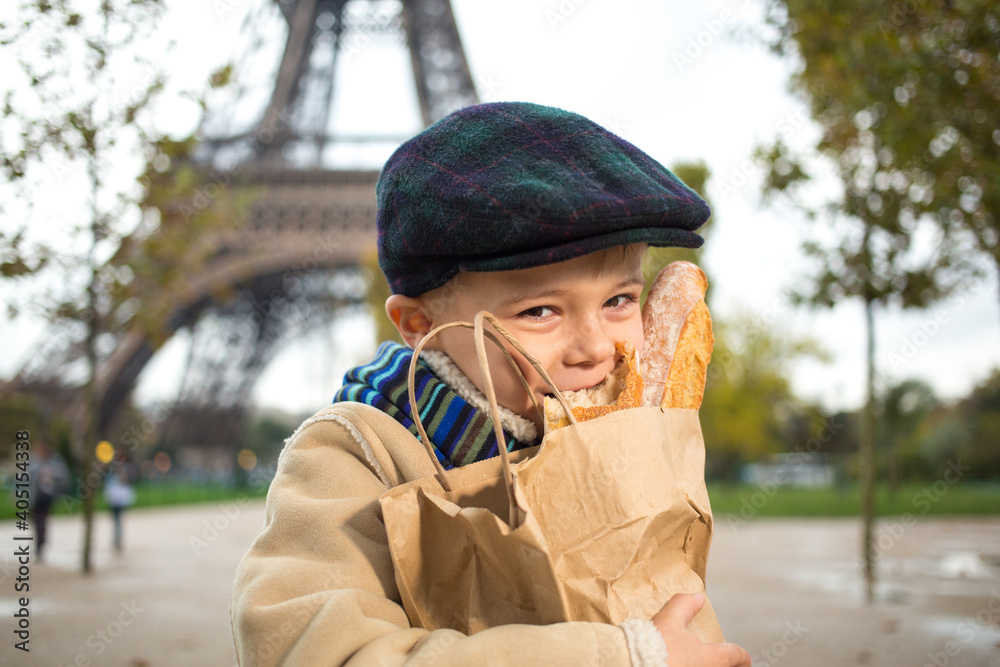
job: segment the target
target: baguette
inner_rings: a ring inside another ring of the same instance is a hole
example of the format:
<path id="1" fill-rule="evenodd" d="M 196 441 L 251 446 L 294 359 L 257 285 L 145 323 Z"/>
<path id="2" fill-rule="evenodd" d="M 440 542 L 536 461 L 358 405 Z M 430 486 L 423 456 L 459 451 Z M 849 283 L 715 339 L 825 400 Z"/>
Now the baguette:
<path id="1" fill-rule="evenodd" d="M 714 340 L 709 312 L 704 300 L 697 302 L 685 319 L 660 400 L 660 408 L 700 409 L 702 403 L 707 376 L 707 368 L 710 361 Z"/>
<path id="2" fill-rule="evenodd" d="M 693 386 L 701 382 L 703 392 L 704 374 L 698 372 L 704 362 L 706 369 L 713 343 L 710 320 L 704 298 L 707 288 L 707 278 L 702 270 L 690 262 L 676 261 L 663 268 L 655 278 L 642 310 L 644 346 L 639 368 L 644 380 L 643 406 L 683 407 L 672 403 L 678 400 L 680 384 L 689 383 Z M 688 328 L 688 321 L 693 315 L 701 324 Z M 685 407 L 700 407 L 699 397 L 696 405 L 691 405 L 693 399 L 685 399 Z M 673 362 L 679 356 L 686 359 L 678 368 Z M 680 344 L 686 327 L 688 329 L 683 348 Z M 698 359 L 697 363 L 690 358 L 692 354 Z M 670 382 L 669 397 L 665 394 Z"/>
<path id="3" fill-rule="evenodd" d="M 613 371 L 600 383 L 592 388 L 571 392 L 562 392 L 577 421 L 586 421 L 615 411 L 641 406 L 643 390 L 636 351 L 630 340 L 626 339 L 622 342 L 614 344 L 621 357 Z M 568 425 L 570 421 L 559 401 L 553 396 L 546 396 L 544 402 L 544 434 Z"/>
<path id="4" fill-rule="evenodd" d="M 578 422 L 592 419 L 619 410 L 643 406 L 692 409 L 700 409 L 714 341 L 710 316 L 704 297 L 707 290 L 707 279 L 701 269 L 689 262 L 678 261 L 662 269 L 654 281 L 642 310 L 644 345 L 642 357 L 638 361 L 635 349 L 628 340 L 615 344 L 621 358 L 613 371 L 598 385 L 589 389 L 562 393 Z M 569 425 L 569 419 L 556 397 L 547 396 L 544 401 L 544 434 Z"/>

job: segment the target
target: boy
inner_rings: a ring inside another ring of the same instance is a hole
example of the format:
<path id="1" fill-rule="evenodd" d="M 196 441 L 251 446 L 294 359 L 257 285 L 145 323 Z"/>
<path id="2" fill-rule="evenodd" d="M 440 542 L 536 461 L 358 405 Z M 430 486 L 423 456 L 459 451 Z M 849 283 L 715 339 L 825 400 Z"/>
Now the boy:
<path id="1" fill-rule="evenodd" d="M 237 569 L 232 614 L 238 656 L 243 666 L 283 664 L 564 665 L 667 665 L 712 665 L 750 665 L 746 651 L 731 644 L 705 645 L 684 629 L 704 601 L 702 596 L 677 595 L 651 620 L 628 620 L 620 626 L 588 622 L 499 626 L 468 637 L 454 631 L 411 628 L 398 596 L 378 499 L 388 488 L 435 473 L 410 419 L 405 376 L 414 345 L 434 327 L 453 320 L 471 321 L 478 310 L 490 310 L 544 366 L 561 391 L 597 385 L 616 364 L 615 342 L 628 338 L 641 347 L 641 261 L 647 245 L 697 247 L 702 241 L 694 232 L 710 215 L 704 202 L 652 158 L 585 118 L 562 110 L 522 103 L 494 103 L 466 108 L 451 114 L 401 146 L 387 162 L 377 186 L 380 264 L 393 290 L 385 309 L 409 347 L 385 342 L 373 362 L 349 372 L 334 404 L 306 421 L 288 441 L 268 496 L 266 526 Z M 421 358 L 415 383 L 420 414 L 440 461 L 452 468 L 498 454 L 470 331 L 449 328 L 431 341 Z M 542 432 L 541 418 L 498 350 L 491 349 L 491 367 L 509 450 L 537 444 Z M 540 404 L 548 389 L 536 372 L 514 353 Z"/>

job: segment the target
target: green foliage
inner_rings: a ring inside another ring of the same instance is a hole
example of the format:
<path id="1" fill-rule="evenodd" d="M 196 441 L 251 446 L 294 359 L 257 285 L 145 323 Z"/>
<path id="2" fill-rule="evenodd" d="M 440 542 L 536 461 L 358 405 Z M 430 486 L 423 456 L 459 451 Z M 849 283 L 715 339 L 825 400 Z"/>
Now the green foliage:
<path id="1" fill-rule="evenodd" d="M 918 447 L 922 424 L 937 407 L 938 403 L 931 387 L 921 380 L 907 380 L 889 388 L 880 398 L 878 409 L 880 414 L 878 443 L 882 454 L 878 457 L 886 468 L 890 484 L 894 486 L 898 484 L 903 473 L 901 459 L 914 456 Z"/>
<path id="2" fill-rule="evenodd" d="M 379 265 L 376 249 L 373 247 L 364 257 L 364 266 L 369 270 L 371 278 L 367 300 L 370 313 L 376 324 L 376 342 L 389 341 L 402 342 L 399 332 L 388 316 L 385 310 L 385 302 L 392 293 L 391 289 Z"/>
<path id="3" fill-rule="evenodd" d="M 212 73 L 210 77 L 210 87 L 214 89 L 223 88 L 231 84 L 233 80 L 234 69 L 233 65 L 229 63 Z"/>
<path id="4" fill-rule="evenodd" d="M 251 424 L 246 433 L 245 447 L 253 452 L 257 457 L 259 462 L 267 462 L 276 460 L 284 444 L 284 440 L 290 436 L 297 426 L 298 422 L 293 423 L 287 420 L 283 420 L 270 415 L 262 415 Z"/>
<path id="5" fill-rule="evenodd" d="M 957 447 L 956 456 L 962 457 L 964 463 L 972 468 L 969 473 L 970 478 L 985 479 L 1000 479 L 1000 369 L 997 369 L 965 399 L 958 404 L 958 415 L 968 432 L 968 437 Z"/>
<path id="6" fill-rule="evenodd" d="M 0 422 L 12 432 L 24 430 L 30 433 L 29 441 L 35 444 L 44 442 L 70 462 L 74 460 L 71 455 L 69 426 L 62 417 L 52 414 L 38 397 L 13 391 L 2 391 L 0 386 Z M 13 461 L 15 439 L 0 441 L 0 459 L 8 458 Z"/>
<path id="7" fill-rule="evenodd" d="M 771 44 L 777 52 L 796 56 L 799 66 L 792 87 L 807 100 L 823 134 L 816 148 L 836 166 L 845 191 L 835 210 L 858 222 L 857 234 L 842 234 L 838 247 L 810 244 L 805 250 L 823 265 L 803 299 L 827 306 L 852 295 L 879 302 L 895 300 L 904 306 L 922 307 L 942 297 L 977 273 L 968 260 L 973 240 L 983 250 L 998 258 L 996 219 L 1000 205 L 1000 134 L 994 121 L 1000 114 L 1000 62 L 996 57 L 1000 20 L 995 3 L 977 0 L 943 3 L 848 4 L 814 0 L 782 0 L 769 2 L 768 20 L 776 32 Z M 801 160 L 780 141 L 758 153 L 768 167 L 766 191 L 792 194 L 808 177 Z M 935 246 L 915 252 L 911 237 L 921 222 L 933 222 L 937 229 Z"/>
<path id="8" fill-rule="evenodd" d="M 163 137 L 150 143 L 147 151 L 149 158 L 139 179 L 143 194 L 138 204 L 143 216 L 143 223 L 132 233 L 122 239 L 118 250 L 104 268 L 113 280 L 110 285 L 114 325 L 119 328 L 134 327 L 144 332 L 154 348 L 158 348 L 170 335 L 168 324 L 184 294 L 191 290 L 191 277 L 199 272 L 218 250 L 220 239 L 238 229 L 257 193 L 250 187 L 231 187 L 239 180 L 232 174 L 220 174 L 196 165 L 192 158 L 197 143 L 193 136 L 177 140 Z"/>
<path id="9" fill-rule="evenodd" d="M 100 270 L 98 256 L 106 252 L 134 220 L 135 190 L 119 178 L 123 163 L 149 143 L 150 106 L 163 89 L 164 76 L 148 58 L 139 43 L 151 34 L 164 8 L 158 0 L 107 1 L 84 10 L 69 0 L 49 3 L 22 2 L 17 8 L 14 20 L 0 28 L 2 48 L 19 65 L 7 72 L 3 85 L 5 132 L 0 133 L 0 165 L 20 206 L 26 209 L 28 215 L 5 219 L 0 239 L 8 242 L 0 253 L 0 278 L 22 278 L 45 271 L 59 274 L 47 282 L 58 286 L 33 305 L 46 315 L 83 322 L 88 332 L 87 348 L 105 326 L 109 274 Z M 34 212 L 37 201 L 51 201 L 54 197 L 76 196 L 80 199 L 47 235 L 29 234 L 30 228 L 53 222 Z M 72 179 L 83 174 L 83 184 Z"/>
<path id="10" fill-rule="evenodd" d="M 34 439 L 41 436 L 41 430 L 44 423 L 44 417 L 41 406 L 37 398 L 17 393 L 12 392 L 0 394 L 0 421 L 8 431 L 28 431 Z M 8 458 L 13 461 L 15 439 L 9 437 L 0 442 L 0 459 Z"/>
<path id="11" fill-rule="evenodd" d="M 701 265 L 702 249 L 672 248 L 650 247 L 643 262 L 643 273 L 646 283 L 639 302 L 644 303 L 653 280 L 662 268 L 675 261 L 688 261 L 694 263 L 705 271 L 705 267 Z M 711 175 L 710 170 L 704 162 L 694 162 L 690 163 L 677 163 L 672 168 L 673 173 L 712 206 L 707 196 L 707 182 Z M 711 231 L 712 219 L 710 217 L 703 227 L 698 230 L 699 234 L 706 238 Z"/>
<path id="12" fill-rule="evenodd" d="M 756 486 L 709 483 L 708 488 L 717 531 L 731 529 L 738 530 L 748 520 L 764 517 L 847 517 L 856 515 L 861 502 L 861 489 L 854 485 L 848 487 L 812 488 L 779 487 L 765 490 Z M 882 517 L 900 516 L 908 514 L 917 519 L 924 516 L 961 515 L 1000 515 L 1000 485 L 961 481 L 943 490 L 925 482 L 912 482 L 905 484 L 894 492 L 884 485 L 877 489 L 877 503 Z"/>
<path id="13" fill-rule="evenodd" d="M 733 479 L 738 476 L 740 464 L 790 449 L 794 446 L 787 439 L 787 422 L 794 415 L 804 410 L 792 393 L 789 379 L 790 365 L 798 360 L 808 358 L 827 360 L 827 355 L 814 340 L 793 338 L 783 334 L 773 325 L 744 313 L 725 322 L 715 321 L 713 325 L 716 340 L 707 380 L 704 400 L 700 413 L 707 451 L 707 471 L 710 476 Z"/>
<path id="14" fill-rule="evenodd" d="M 5 94 L 5 122 L 17 131 L 0 134 L 0 156 L 5 176 L 14 181 L 29 181 L 29 175 L 54 162 L 59 179 L 71 172 L 87 172 L 89 191 L 82 192 L 77 217 L 62 222 L 55 237 L 82 237 L 86 244 L 57 252 L 37 235 L 28 243 L 25 230 L 36 221 L 29 216 L 18 229 L 0 229 L 0 278 L 26 277 L 48 269 L 65 273 L 58 282 L 63 292 L 36 305 L 47 315 L 81 320 L 100 329 L 117 332 L 133 326 L 145 332 L 155 348 L 167 338 L 164 329 L 173 312 L 176 298 L 190 289 L 190 278 L 208 259 L 221 232 L 233 229 L 244 214 L 254 192 L 230 187 L 234 175 L 207 174 L 190 160 L 196 143 L 192 137 L 176 140 L 156 135 L 149 112 L 164 88 L 164 76 L 159 65 L 150 60 L 141 42 L 152 34 L 164 9 L 160 0 L 126 0 L 100 3 L 100 7 L 76 10 L 76 3 L 65 1 L 50 3 L 21 3 L 17 21 L 2 31 L 4 45 L 17 52 L 23 82 L 12 76 Z M 146 156 L 138 182 L 122 177 L 122 160 Z M 211 75 L 210 88 L 225 86 L 232 78 L 229 64 Z M 17 189 L 27 207 L 39 198 L 34 186 Z M 118 250 L 106 265 L 95 259 L 99 248 L 104 255 L 117 244 Z M 93 303 L 83 303 L 80 296 L 85 285 Z M 53 187 L 52 179 L 43 179 L 39 187 Z M 73 54 L 81 57 L 52 58 L 52 54 Z M 11 303 L 8 314 L 15 315 L 18 309 Z M 85 79 L 87 86 L 73 85 Z"/>
<path id="15" fill-rule="evenodd" d="M 907 380 L 888 388 L 879 401 L 881 421 L 880 438 L 880 464 L 888 472 L 890 482 L 896 484 L 908 480 L 925 480 L 938 478 L 951 462 L 970 468 L 962 477 L 971 480 L 1000 480 L 1000 370 L 996 370 L 968 395 L 950 406 L 937 400 L 930 387 L 921 381 Z"/>

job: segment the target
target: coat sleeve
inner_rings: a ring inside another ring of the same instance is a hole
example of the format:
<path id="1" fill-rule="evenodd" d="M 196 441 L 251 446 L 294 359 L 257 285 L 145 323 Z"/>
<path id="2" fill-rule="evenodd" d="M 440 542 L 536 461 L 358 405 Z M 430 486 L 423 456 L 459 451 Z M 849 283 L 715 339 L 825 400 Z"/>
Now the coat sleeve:
<path id="1" fill-rule="evenodd" d="M 377 464 L 343 423 L 324 421 L 305 426 L 287 443 L 267 497 L 265 526 L 237 568 L 232 607 L 232 620 L 238 660 L 242 667 L 281 665 L 385 665 L 464 666 L 472 664 L 509 665 L 573 665 L 627 667 L 631 663 L 623 629 L 612 625 L 573 621 L 545 626 L 505 625 L 467 636 L 452 630 L 429 631 L 411 627 L 400 602 L 378 500 L 387 487 L 376 472 Z"/>

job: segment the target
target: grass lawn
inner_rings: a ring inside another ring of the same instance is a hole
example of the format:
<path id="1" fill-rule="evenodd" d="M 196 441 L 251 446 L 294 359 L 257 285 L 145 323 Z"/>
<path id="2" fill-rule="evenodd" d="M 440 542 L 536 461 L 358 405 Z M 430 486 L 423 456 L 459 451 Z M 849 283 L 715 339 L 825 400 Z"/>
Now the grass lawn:
<path id="1" fill-rule="evenodd" d="M 710 483 L 708 487 L 713 513 L 718 521 L 731 514 L 747 520 L 757 517 L 796 517 L 809 516 L 824 517 L 855 516 L 859 513 L 861 493 L 857 486 L 811 489 Z M 877 514 L 881 516 L 897 516 L 909 513 L 918 517 L 924 515 L 1000 515 L 1000 483 L 959 482 L 950 485 L 940 480 L 936 482 L 905 484 L 893 495 L 884 486 L 879 489 L 876 501 Z M 145 507 L 223 501 L 244 498 L 264 498 L 267 489 L 258 484 L 243 488 L 214 484 L 152 484 L 146 483 L 136 486 L 137 498 L 135 507 Z M 15 517 L 12 491 L 0 492 L 0 518 Z M 74 512 L 74 502 L 63 497 L 55 506 L 54 513 Z M 102 511 L 108 506 L 100 495 L 96 507 Z"/>
<path id="2" fill-rule="evenodd" d="M 225 501 L 247 497 L 254 498 L 264 498 L 267 488 L 256 484 L 243 488 L 218 484 L 201 484 L 187 483 L 165 484 L 161 483 L 153 484 L 147 483 L 136 485 L 136 501 L 132 508 Z M 0 493 L 0 518 L 13 518 L 16 511 L 12 492 L 8 489 L 6 493 Z M 80 501 L 63 497 L 53 507 L 52 514 L 74 513 L 80 505 Z M 107 509 L 107 504 L 99 491 L 95 508 L 100 511 Z"/>
<path id="3" fill-rule="evenodd" d="M 765 487 L 753 485 L 737 485 L 713 483 L 708 485 L 713 514 L 719 519 L 726 515 L 736 515 L 744 519 L 767 516 L 857 516 L 861 506 L 861 492 L 858 486 L 811 489 L 787 487 Z M 876 496 L 876 513 L 881 516 L 898 516 L 908 513 L 914 516 L 939 515 L 1000 514 L 1000 483 L 959 482 L 952 485 L 940 480 L 935 482 L 903 484 L 894 495 L 884 485 L 878 488 Z"/>

